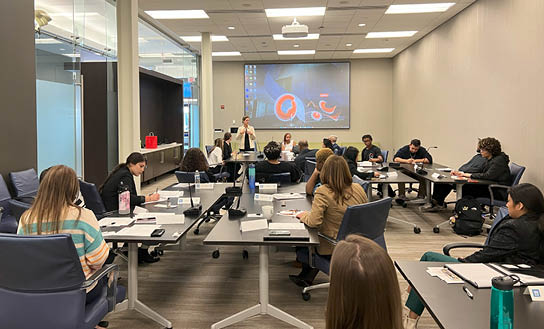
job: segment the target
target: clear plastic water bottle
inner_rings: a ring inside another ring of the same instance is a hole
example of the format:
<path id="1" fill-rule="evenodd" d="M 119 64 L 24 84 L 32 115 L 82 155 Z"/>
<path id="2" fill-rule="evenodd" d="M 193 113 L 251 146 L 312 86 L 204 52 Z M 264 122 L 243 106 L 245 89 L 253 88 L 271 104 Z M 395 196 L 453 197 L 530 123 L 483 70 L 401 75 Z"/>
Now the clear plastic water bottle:
<path id="1" fill-rule="evenodd" d="M 201 181 L 200 173 L 197 169 L 195 172 L 195 180 L 194 178 L 196 189 L 200 189 L 200 185 Z"/>
<path id="2" fill-rule="evenodd" d="M 503 277 L 496 277 L 492 279 L 492 283 L 490 307 L 490 329 L 513 329 L 514 325 L 514 306 L 513 287 L 515 283 L 513 279 L 507 275 Z"/>
<path id="3" fill-rule="evenodd" d="M 249 166 L 249 171 L 248 169 L 249 175 L 249 188 L 251 189 L 255 189 L 255 164 L 251 163 Z"/>
<path id="4" fill-rule="evenodd" d="M 118 207 L 118 211 L 120 215 L 128 215 L 130 212 L 130 194 L 129 187 L 126 185 L 121 181 L 118 191 L 118 200 L 119 204 Z"/>

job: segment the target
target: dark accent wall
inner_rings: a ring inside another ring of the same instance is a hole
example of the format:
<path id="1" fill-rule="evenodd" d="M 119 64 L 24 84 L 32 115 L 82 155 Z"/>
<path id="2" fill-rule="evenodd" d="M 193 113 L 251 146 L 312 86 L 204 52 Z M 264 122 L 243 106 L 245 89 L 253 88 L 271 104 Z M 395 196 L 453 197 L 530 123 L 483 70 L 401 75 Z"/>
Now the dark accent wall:
<path id="1" fill-rule="evenodd" d="M 182 81 L 161 74 L 156 72 L 140 69 L 140 133 L 142 143 L 145 143 L 145 137 L 151 132 L 158 136 L 158 142 L 161 143 L 183 142 L 183 89 Z"/>
<path id="2" fill-rule="evenodd" d="M 36 95 L 36 81 L 34 27 L 34 0 L 19 0 L 17 1 L 0 1 L 0 38 L 2 46 L 0 53 L 0 63 L 3 63 L 0 78 L 0 97 L 2 101 L 0 105 L 0 172 L 7 180 L 9 172 L 22 170 L 37 167 Z"/>

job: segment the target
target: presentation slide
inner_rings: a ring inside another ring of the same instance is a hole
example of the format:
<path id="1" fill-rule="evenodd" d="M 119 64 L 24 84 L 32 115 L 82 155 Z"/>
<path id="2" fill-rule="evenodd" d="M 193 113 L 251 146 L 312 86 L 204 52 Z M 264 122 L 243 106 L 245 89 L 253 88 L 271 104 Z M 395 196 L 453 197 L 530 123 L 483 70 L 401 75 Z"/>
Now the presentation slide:
<path id="1" fill-rule="evenodd" d="M 303 129 L 320 128 L 324 129 L 339 128 L 349 128 L 350 107 L 349 82 L 350 63 L 346 62 L 340 63 L 314 63 L 292 64 L 245 64 L 245 112 L 251 119 L 251 125 L 258 129 Z"/>

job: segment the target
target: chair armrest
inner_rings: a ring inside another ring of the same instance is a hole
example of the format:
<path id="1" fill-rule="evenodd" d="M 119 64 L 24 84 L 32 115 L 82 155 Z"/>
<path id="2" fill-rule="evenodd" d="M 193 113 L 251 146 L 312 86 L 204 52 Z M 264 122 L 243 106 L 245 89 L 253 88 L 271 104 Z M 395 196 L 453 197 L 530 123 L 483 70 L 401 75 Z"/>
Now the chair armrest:
<path id="1" fill-rule="evenodd" d="M 334 239 L 333 239 L 330 237 L 319 232 L 318 231 L 318 236 L 324 239 L 335 246 L 336 246 L 338 242 Z"/>
<path id="2" fill-rule="evenodd" d="M 119 269 L 117 264 L 106 264 L 101 269 L 96 272 L 87 280 L 82 283 L 81 289 L 85 289 L 89 287 L 96 282 L 105 277 L 111 273 L 113 273 L 113 278 L 111 281 L 111 285 L 107 285 L 107 296 L 106 296 L 108 303 L 108 313 L 114 310 L 116 305 L 117 285 Z"/>
<path id="3" fill-rule="evenodd" d="M 483 248 L 484 246 L 483 244 L 475 243 L 457 242 L 459 243 L 452 243 L 448 244 L 443 247 L 443 254 L 449 256 L 450 256 L 450 252 L 452 249 L 463 248 Z"/>
<path id="4" fill-rule="evenodd" d="M 487 186 L 490 194 L 491 206 L 491 214 L 493 215 L 494 196 L 493 191 L 494 188 L 499 189 L 504 189 L 508 190 L 511 186 L 502 185 L 498 184 L 491 184 Z"/>

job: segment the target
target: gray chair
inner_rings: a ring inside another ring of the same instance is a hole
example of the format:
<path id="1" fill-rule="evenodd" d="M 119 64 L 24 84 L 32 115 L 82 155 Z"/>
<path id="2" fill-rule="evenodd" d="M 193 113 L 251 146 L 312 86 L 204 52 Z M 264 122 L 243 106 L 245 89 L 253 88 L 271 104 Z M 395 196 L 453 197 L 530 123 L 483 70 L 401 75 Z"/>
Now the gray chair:
<path id="1" fill-rule="evenodd" d="M 35 170 L 33 168 L 22 171 L 16 172 L 12 172 L 9 174 L 12 185 L 14 189 L 17 198 L 33 197 L 36 195 L 39 187 L 39 181 L 38 176 Z"/>
<path id="2" fill-rule="evenodd" d="M 369 181 L 366 181 L 355 175 L 352 178 L 354 183 L 360 184 L 367 195 L 368 195 L 369 191 L 370 185 Z"/>
<path id="3" fill-rule="evenodd" d="M 106 217 L 110 215 L 114 215 L 118 212 L 116 211 L 107 212 L 105 206 L 101 197 L 95 184 L 79 180 L 80 191 L 85 203 L 85 208 L 90 209 L 95 215 L 99 219 Z"/>
<path id="4" fill-rule="evenodd" d="M 0 174 L 0 233 L 16 233 L 18 225 L 18 220 L 12 214 L 9 202 L 12 200 L 10 193 L 6 184 L 2 176 Z"/>
<path id="5" fill-rule="evenodd" d="M 336 238 L 329 237 L 319 232 L 319 236 L 334 245 L 345 238 L 350 234 L 358 234 L 367 237 L 375 242 L 387 251 L 386 244 L 384 237 L 385 227 L 391 206 L 392 198 L 387 197 L 379 200 L 363 204 L 348 207 L 345 213 Z M 324 257 L 315 252 L 312 252 L 311 263 L 308 248 L 297 248 L 297 260 L 310 265 L 329 275 L 330 265 L 330 261 L 328 257 Z M 329 288 L 329 282 L 305 287 L 302 292 L 302 297 L 307 302 L 311 297 L 309 291 L 321 288 Z"/>
<path id="6" fill-rule="evenodd" d="M 388 155 L 389 151 L 387 150 L 381 150 L 382 158 L 383 158 L 383 162 L 384 164 L 387 163 Z"/>
<path id="7" fill-rule="evenodd" d="M 86 281 L 72 237 L 67 234 L 35 236 L 26 236 L 7 234 L 0 234 L 0 256 L 4 270 L 0 276 L 0 311 L 1 327 L 6 328 L 28 329 L 43 328 L 70 329 L 92 329 L 100 322 L 107 313 L 113 310 L 116 303 L 118 266 L 114 264 L 106 265 Z M 92 302 L 86 305 L 86 289 L 96 283 L 99 284 L 93 289 L 100 289 L 100 295 Z M 112 272 L 114 277 L 111 286 L 107 285 L 105 279 Z"/>
<path id="8" fill-rule="evenodd" d="M 309 180 L 316 167 L 316 162 L 317 161 L 313 160 L 306 159 L 305 161 L 304 180 L 306 182 Z"/>

